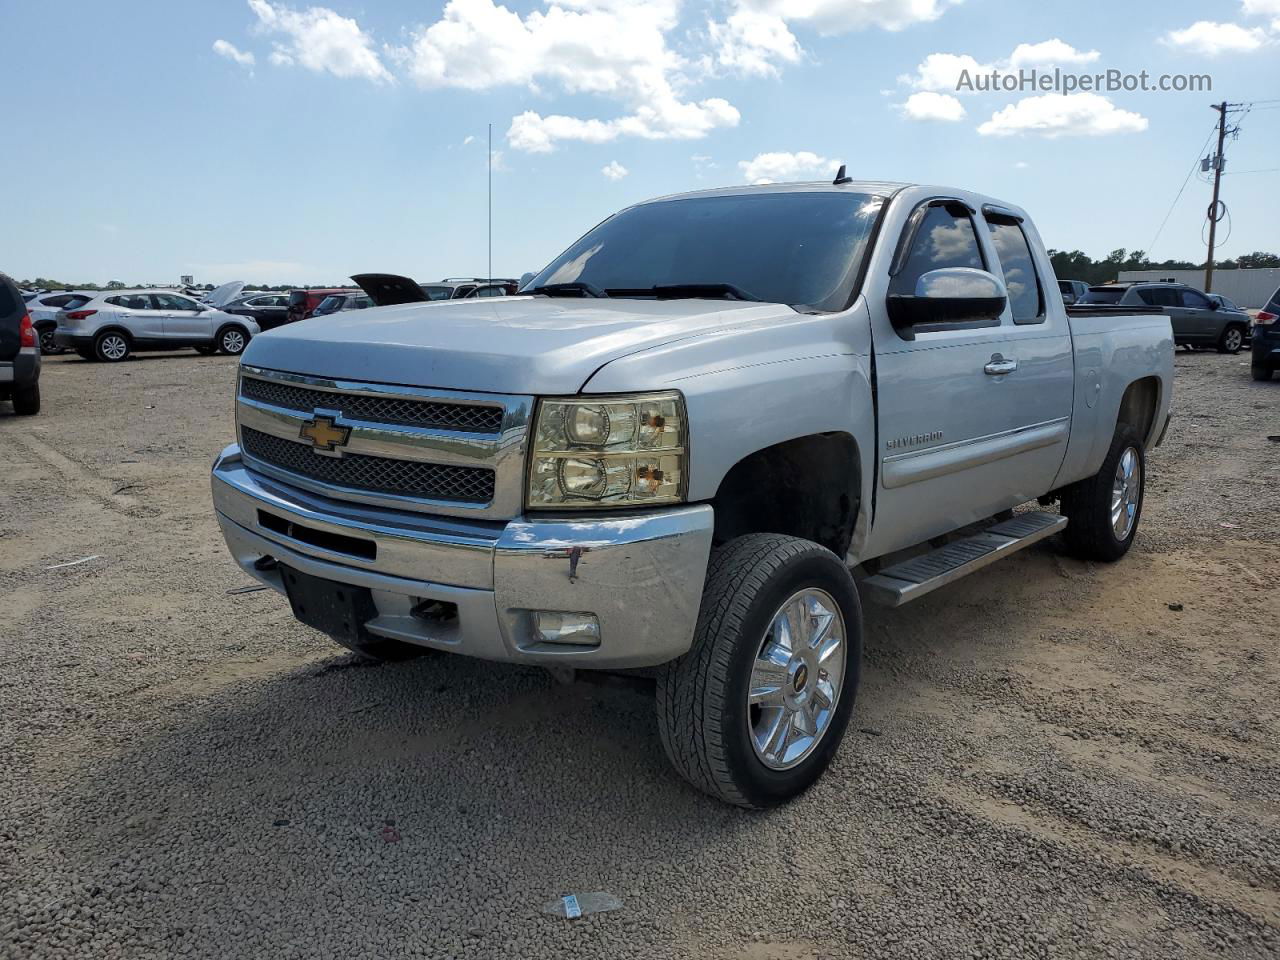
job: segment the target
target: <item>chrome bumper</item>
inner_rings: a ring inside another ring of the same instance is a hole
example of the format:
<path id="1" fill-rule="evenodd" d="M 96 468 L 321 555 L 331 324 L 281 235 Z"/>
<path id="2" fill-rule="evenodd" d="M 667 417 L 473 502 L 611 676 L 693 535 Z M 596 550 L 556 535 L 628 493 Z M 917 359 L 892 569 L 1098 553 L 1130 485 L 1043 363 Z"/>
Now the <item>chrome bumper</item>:
<path id="1" fill-rule="evenodd" d="M 219 454 L 212 471 L 212 494 L 217 517 L 233 557 L 246 573 L 284 594 L 279 570 L 258 570 L 255 564 L 263 555 L 314 576 L 370 589 L 379 614 L 365 625 L 372 634 L 485 659 L 609 669 L 657 665 L 684 654 L 692 641 L 712 538 L 713 510 L 703 505 L 605 517 L 543 519 L 523 517 L 504 523 L 439 517 L 343 502 L 308 493 L 247 470 L 234 443 Z M 539 643 L 532 630 L 532 612 L 540 610 L 595 614 L 600 624 L 600 644 L 590 648 Z M 412 609 L 429 600 L 455 604 L 458 617 L 445 624 L 413 616 Z"/>

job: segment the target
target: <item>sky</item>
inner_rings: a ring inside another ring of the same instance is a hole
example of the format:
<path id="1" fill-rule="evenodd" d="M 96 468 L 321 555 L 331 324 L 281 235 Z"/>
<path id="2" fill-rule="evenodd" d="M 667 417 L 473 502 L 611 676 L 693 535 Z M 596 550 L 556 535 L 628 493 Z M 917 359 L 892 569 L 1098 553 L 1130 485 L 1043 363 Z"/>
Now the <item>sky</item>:
<path id="1" fill-rule="evenodd" d="M 199 282 L 332 283 L 362 271 L 391 271 L 423 280 L 488 273 L 487 127 L 493 125 L 493 275 L 514 276 L 539 269 L 592 225 L 630 203 L 658 195 L 743 182 L 828 179 L 842 161 L 855 178 L 934 183 L 977 190 L 1027 208 L 1049 246 L 1102 257 L 1114 248 L 1145 249 L 1151 257 L 1202 260 L 1210 187 L 1196 161 L 1212 151 L 1213 101 L 1256 104 L 1230 116 L 1240 131 L 1227 141 L 1219 257 L 1280 247 L 1280 0 L 1167 0 L 1163 2 L 976 0 L 553 0 L 501 3 L 496 0 L 328 0 L 318 7 L 273 0 L 0 0 L 7 54 L 0 61 L 0 111 L 22 138 L 0 152 L 0 269 L 20 278 L 42 276 L 73 282 L 173 282 L 188 273 Z M 1072 74 L 1209 75 L 1211 91 L 1039 92 L 972 89 L 992 70 Z"/>

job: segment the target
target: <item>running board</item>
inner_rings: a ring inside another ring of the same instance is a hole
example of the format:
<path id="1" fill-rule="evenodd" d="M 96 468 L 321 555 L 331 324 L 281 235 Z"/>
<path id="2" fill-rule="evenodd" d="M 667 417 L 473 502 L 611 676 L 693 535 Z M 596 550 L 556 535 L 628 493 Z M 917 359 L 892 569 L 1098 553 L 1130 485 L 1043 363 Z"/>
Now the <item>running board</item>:
<path id="1" fill-rule="evenodd" d="M 1043 512 L 1030 512 L 1017 515 L 963 539 L 955 541 L 925 554 L 884 569 L 860 582 L 870 599 L 882 605 L 896 607 L 918 598 L 1060 531 L 1068 524 L 1065 516 Z"/>

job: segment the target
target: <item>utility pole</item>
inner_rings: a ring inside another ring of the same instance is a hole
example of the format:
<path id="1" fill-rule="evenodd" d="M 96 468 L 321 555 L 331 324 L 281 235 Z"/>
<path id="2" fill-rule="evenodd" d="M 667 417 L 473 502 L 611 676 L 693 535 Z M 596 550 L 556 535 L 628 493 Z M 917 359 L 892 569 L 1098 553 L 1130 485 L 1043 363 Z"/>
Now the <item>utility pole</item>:
<path id="1" fill-rule="evenodd" d="M 492 123 L 488 123 L 488 263 L 486 280 L 491 281 L 493 276 L 492 265 L 492 162 L 493 158 L 492 143 Z M 1212 258 L 1212 235 L 1211 235 L 1210 258 Z M 1216 186 L 1215 188 L 1215 203 L 1216 201 Z M 1219 150 L 1221 148 L 1221 136 Z"/>
<path id="2" fill-rule="evenodd" d="M 1216 227 L 1219 217 L 1219 205 L 1220 181 L 1223 169 L 1223 151 L 1226 132 L 1226 120 L 1228 103 L 1224 101 L 1220 104 L 1212 105 L 1212 109 L 1217 110 L 1220 114 L 1218 127 L 1217 150 L 1214 159 L 1214 176 L 1212 202 L 1208 210 L 1209 225 L 1208 252 L 1205 273 L 1204 289 L 1206 293 L 1211 292 L 1214 266 L 1214 258 L 1216 235 Z"/>

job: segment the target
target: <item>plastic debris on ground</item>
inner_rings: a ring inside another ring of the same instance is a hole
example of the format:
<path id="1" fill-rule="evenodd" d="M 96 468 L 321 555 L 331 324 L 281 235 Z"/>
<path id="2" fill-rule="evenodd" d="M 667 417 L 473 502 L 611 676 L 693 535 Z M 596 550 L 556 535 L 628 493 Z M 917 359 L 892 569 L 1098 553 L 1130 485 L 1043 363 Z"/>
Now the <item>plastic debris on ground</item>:
<path id="1" fill-rule="evenodd" d="M 622 901 L 608 892 L 597 891 L 584 893 L 566 895 L 543 905 L 542 912 L 555 916 L 573 919 L 588 915 L 616 910 L 623 906 Z"/>

